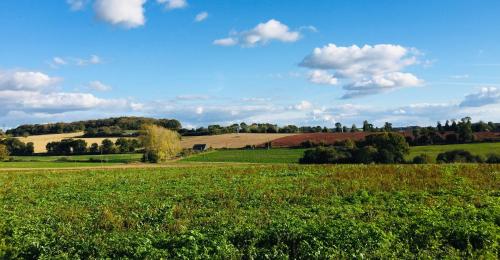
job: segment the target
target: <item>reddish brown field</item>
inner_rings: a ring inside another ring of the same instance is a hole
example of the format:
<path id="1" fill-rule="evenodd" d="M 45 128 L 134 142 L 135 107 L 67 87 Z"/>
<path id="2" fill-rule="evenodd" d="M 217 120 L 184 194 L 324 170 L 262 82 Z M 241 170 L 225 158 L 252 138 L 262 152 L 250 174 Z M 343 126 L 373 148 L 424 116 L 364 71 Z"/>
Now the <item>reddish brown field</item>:
<path id="1" fill-rule="evenodd" d="M 280 147 L 298 147 L 303 142 L 308 140 L 314 143 L 323 143 L 327 145 L 331 145 L 338 141 L 349 139 L 356 141 L 364 139 L 367 135 L 376 134 L 371 132 L 357 132 L 353 133 L 310 133 L 288 136 L 276 139 L 271 142 L 273 147 L 279 148 Z M 490 132 L 481 132 L 473 134 L 476 136 L 476 141 L 500 141 L 500 133 Z M 413 137 L 411 132 L 407 131 L 408 132 L 399 132 L 406 137 Z M 440 135 L 444 138 L 447 134 L 451 134 L 453 132 L 447 132 Z"/>

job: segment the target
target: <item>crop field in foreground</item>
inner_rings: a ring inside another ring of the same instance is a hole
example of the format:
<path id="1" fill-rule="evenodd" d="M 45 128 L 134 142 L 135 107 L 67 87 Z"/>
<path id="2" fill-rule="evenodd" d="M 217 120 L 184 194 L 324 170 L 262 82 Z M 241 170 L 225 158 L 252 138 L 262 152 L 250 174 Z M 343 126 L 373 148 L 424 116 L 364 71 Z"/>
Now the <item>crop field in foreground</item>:
<path id="1" fill-rule="evenodd" d="M 219 166 L 183 164 L 183 167 L 145 169 L 28 171 L 0 172 L 0 258 L 188 258 L 382 258 L 434 258 L 459 257 L 497 259 L 500 253 L 500 165 L 347 165 L 325 166 L 277 165 L 230 165 Z"/>

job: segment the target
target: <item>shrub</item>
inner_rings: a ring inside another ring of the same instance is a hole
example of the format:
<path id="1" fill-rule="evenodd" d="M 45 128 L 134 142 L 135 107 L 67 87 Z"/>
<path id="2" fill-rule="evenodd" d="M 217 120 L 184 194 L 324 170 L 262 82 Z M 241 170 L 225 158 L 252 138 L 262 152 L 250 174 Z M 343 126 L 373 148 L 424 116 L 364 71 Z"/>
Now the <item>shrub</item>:
<path id="1" fill-rule="evenodd" d="M 500 154 L 489 154 L 487 157 L 486 163 L 495 164 L 496 164 L 500 163 Z"/>
<path id="2" fill-rule="evenodd" d="M 354 152 L 353 157 L 353 162 L 357 163 L 366 164 L 374 163 L 376 160 L 376 158 L 378 151 L 375 147 L 371 146 L 366 146 L 358 149 Z"/>
<path id="3" fill-rule="evenodd" d="M 378 150 L 378 153 L 376 157 L 376 162 L 383 163 L 399 163 L 404 162 L 404 156 L 409 153 L 409 146 L 406 140 L 402 135 L 394 133 L 385 133 L 379 134 L 370 135 L 366 137 L 365 141 L 361 142 L 362 147 L 367 146 L 372 146 Z"/>
<path id="4" fill-rule="evenodd" d="M 415 164 L 427 164 L 432 163 L 432 158 L 427 154 L 421 154 L 414 157 L 412 162 Z"/>
<path id="5" fill-rule="evenodd" d="M 299 162 L 303 164 L 324 164 L 341 163 L 345 163 L 349 162 L 352 157 L 351 153 L 347 150 L 333 147 L 318 147 L 313 150 L 309 150 L 305 151 L 303 158 L 301 158 Z"/>
<path id="6" fill-rule="evenodd" d="M 453 151 L 449 151 L 442 153 L 438 154 L 436 161 L 440 163 L 470 163 L 481 162 L 483 161 L 480 156 L 476 156 L 471 154 L 470 152 L 463 150 L 451 150 Z"/>

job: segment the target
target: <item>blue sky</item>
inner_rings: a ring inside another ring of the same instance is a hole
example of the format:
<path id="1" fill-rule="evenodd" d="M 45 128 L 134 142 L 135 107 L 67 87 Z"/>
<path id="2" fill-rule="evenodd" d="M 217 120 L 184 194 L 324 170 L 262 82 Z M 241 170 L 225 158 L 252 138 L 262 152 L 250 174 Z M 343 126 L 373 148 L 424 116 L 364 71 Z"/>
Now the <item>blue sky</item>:
<path id="1" fill-rule="evenodd" d="M 378 124 L 389 121 L 397 125 L 433 124 L 438 120 L 454 119 L 469 115 L 475 120 L 500 121 L 500 28 L 500 1 L 320 1 L 220 0 L 216 1 L 186 0 L 5 0 L 0 2 L 0 127 L 11 127 L 25 123 L 40 123 L 125 115 L 136 115 L 179 119 L 186 126 L 198 126 L 216 123 L 225 124 L 236 122 L 272 122 L 280 124 L 317 125 L 331 126 L 336 122 L 360 124 L 364 118 Z"/>

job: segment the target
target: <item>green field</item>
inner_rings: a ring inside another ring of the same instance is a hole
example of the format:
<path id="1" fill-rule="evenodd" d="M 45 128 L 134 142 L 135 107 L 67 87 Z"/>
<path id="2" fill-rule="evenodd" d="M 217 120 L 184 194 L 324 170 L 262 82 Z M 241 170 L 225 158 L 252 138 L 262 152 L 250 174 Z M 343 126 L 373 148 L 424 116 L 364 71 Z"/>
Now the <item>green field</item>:
<path id="1" fill-rule="evenodd" d="M 472 258 L 497 259 L 500 253 L 500 165 L 346 165 L 324 166 L 278 165 L 232 165 L 216 166 L 180 164 L 175 168 L 51 171 L 30 171 L 0 172 L 0 259 L 11 258 L 153 258 L 215 259 L 264 258 Z"/>
<path id="2" fill-rule="evenodd" d="M 410 155 L 407 157 L 411 159 L 416 156 L 423 153 L 430 155 L 432 158 L 436 158 L 438 154 L 447 151 L 459 149 L 468 151 L 475 155 L 479 155 L 486 156 L 491 153 L 500 154 L 500 142 L 495 143 L 482 143 L 464 144 L 444 145 L 422 146 L 411 147 Z"/>
<path id="3" fill-rule="evenodd" d="M 141 154 L 110 154 L 106 155 L 84 155 L 62 156 L 13 156 L 11 162 L 0 162 L 0 168 L 56 168 L 79 167 L 88 167 L 106 165 L 115 165 L 134 162 L 139 162 L 142 156 Z"/>
<path id="4" fill-rule="evenodd" d="M 306 149 L 272 149 L 268 150 L 264 149 L 258 149 L 256 150 L 220 150 L 198 154 L 184 159 L 181 161 L 188 162 L 235 162 L 258 163 L 297 163 Z M 424 153 L 428 154 L 433 158 L 437 157 L 438 154 L 443 152 L 458 149 L 468 150 L 474 154 L 485 156 L 491 153 L 500 153 L 500 142 L 498 143 L 481 143 L 467 144 L 445 145 L 421 146 L 411 147 L 407 160 L 410 160 L 417 155 Z"/>
<path id="5" fill-rule="evenodd" d="M 305 149 L 268 149 L 245 150 L 232 149 L 230 150 L 217 150 L 215 151 L 202 153 L 197 155 L 191 156 L 182 160 L 184 162 L 233 162 L 256 163 L 298 163 L 299 158 L 303 156 Z"/>

